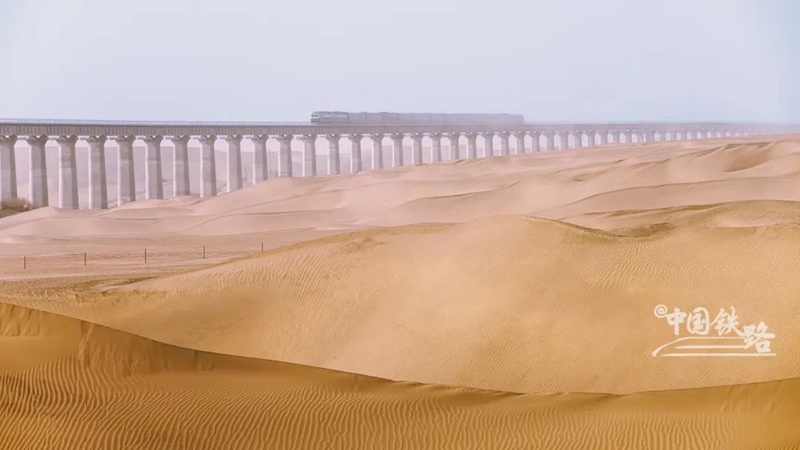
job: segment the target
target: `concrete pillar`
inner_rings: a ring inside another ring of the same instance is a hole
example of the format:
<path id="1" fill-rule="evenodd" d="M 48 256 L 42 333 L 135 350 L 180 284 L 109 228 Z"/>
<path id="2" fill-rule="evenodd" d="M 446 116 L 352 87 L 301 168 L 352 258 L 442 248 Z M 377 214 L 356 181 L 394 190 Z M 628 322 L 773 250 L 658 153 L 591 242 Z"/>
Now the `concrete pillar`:
<path id="1" fill-rule="evenodd" d="M 118 136 L 114 139 L 118 146 L 117 159 L 117 206 L 121 206 L 125 204 L 136 200 L 135 175 L 133 157 L 133 143 L 135 140 L 135 136 Z"/>
<path id="2" fill-rule="evenodd" d="M 541 148 L 540 147 L 540 139 L 541 133 L 539 132 L 535 132 L 531 133 L 531 153 L 536 153 L 540 152 Z"/>
<path id="3" fill-rule="evenodd" d="M 145 199 L 163 199 L 163 175 L 161 159 L 161 148 L 162 136 L 154 135 L 156 136 L 147 136 L 143 138 L 146 145 L 145 183 Z"/>
<path id="4" fill-rule="evenodd" d="M 31 149 L 29 159 L 29 190 L 28 199 L 32 205 L 39 207 L 49 206 L 48 184 L 47 169 L 45 151 L 46 144 L 49 139 L 48 135 L 34 136 L 27 137 L 26 142 L 30 145 Z"/>
<path id="5" fill-rule="evenodd" d="M 350 168 L 350 173 L 358 173 L 363 170 L 362 157 L 361 145 L 363 136 L 359 134 L 348 135 L 348 137 L 351 143 Z"/>
<path id="6" fill-rule="evenodd" d="M 200 171 L 201 175 L 200 192 L 200 197 L 205 198 L 217 196 L 216 158 L 215 153 L 215 143 L 218 137 L 214 135 L 201 135 L 198 139 L 201 144 L 201 148 Z"/>
<path id="7" fill-rule="evenodd" d="M 413 144 L 412 153 L 412 164 L 419 165 L 423 163 L 423 159 L 422 140 L 424 136 L 422 133 L 416 133 L 412 135 Z"/>
<path id="8" fill-rule="evenodd" d="M 525 152 L 525 139 L 526 133 L 522 132 L 517 132 L 519 133 L 515 133 L 516 143 L 515 151 L 517 155 L 524 154 Z"/>
<path id="9" fill-rule="evenodd" d="M 254 149 L 253 180 L 253 185 L 264 181 L 268 179 L 269 171 L 269 164 L 267 155 L 266 144 L 269 135 L 254 135 L 249 138 L 253 143 Z"/>
<path id="10" fill-rule="evenodd" d="M 448 152 L 449 156 L 446 160 L 454 160 L 459 159 L 460 154 L 459 149 L 459 145 L 460 133 L 448 133 L 448 139 L 449 145 Z"/>
<path id="11" fill-rule="evenodd" d="M 545 134 L 544 132 L 545 138 L 545 151 L 551 151 L 555 150 L 555 137 L 556 133 L 554 132 L 546 132 Z"/>
<path id="12" fill-rule="evenodd" d="M 380 134 L 369 135 L 372 141 L 372 152 L 371 169 L 374 170 L 383 169 L 383 149 L 382 144 L 384 135 Z"/>
<path id="13" fill-rule="evenodd" d="M 492 132 L 480 133 L 483 138 L 483 157 L 494 157 L 494 152 L 493 139 L 495 134 Z"/>
<path id="14" fill-rule="evenodd" d="M 173 197 L 190 195 L 189 161 L 188 158 L 188 142 L 191 136 L 184 135 L 182 136 L 174 136 L 169 138 L 173 144 L 174 151 L 173 152 Z"/>
<path id="15" fill-rule="evenodd" d="M 466 133 L 467 145 L 467 159 L 477 159 L 477 133 Z"/>
<path id="16" fill-rule="evenodd" d="M 568 149 L 570 148 L 569 143 L 569 132 L 561 132 L 560 134 L 559 132 L 560 140 L 560 147 L 558 147 L 562 150 Z"/>
<path id="17" fill-rule="evenodd" d="M 441 161 L 442 157 L 441 150 L 441 143 L 442 133 L 431 133 L 429 136 L 431 140 L 431 162 L 437 162 Z"/>
<path id="18" fill-rule="evenodd" d="M 316 143 L 317 135 L 305 135 L 300 138 L 303 143 L 303 177 L 316 176 L 317 174 L 317 160 Z"/>
<path id="19" fill-rule="evenodd" d="M 89 136 L 86 140 L 89 146 L 88 170 L 89 176 L 89 209 L 108 209 L 107 175 L 106 177 L 105 151 L 105 142 L 108 140 L 106 136 L 101 135 L 99 136 Z"/>
<path id="20" fill-rule="evenodd" d="M 294 136 L 290 134 L 275 136 L 279 143 L 279 158 L 278 177 L 293 177 L 293 164 L 291 144 L 293 140 Z"/>
<path id="21" fill-rule="evenodd" d="M 230 135 L 223 138 L 226 140 L 228 148 L 227 157 L 227 192 L 231 192 L 242 189 L 243 185 L 242 176 L 242 165 L 241 142 L 244 136 L 238 135 Z"/>
<path id="22" fill-rule="evenodd" d="M 509 156 L 510 152 L 509 137 L 510 134 L 507 132 L 501 132 L 497 134 L 500 136 L 500 156 Z"/>
<path id="23" fill-rule="evenodd" d="M 68 136 L 60 136 L 55 140 L 59 145 L 59 174 L 58 178 L 59 186 L 59 208 L 68 209 L 79 209 L 77 170 L 75 147 L 78 138 L 74 135 Z"/>
<path id="24" fill-rule="evenodd" d="M 341 136 L 337 134 L 326 135 L 329 144 L 328 161 L 328 175 L 341 174 L 340 154 L 340 150 L 339 145 Z"/>
<path id="25" fill-rule="evenodd" d="M 392 148 L 393 154 L 393 167 L 400 167 L 404 165 L 403 156 L 403 142 L 404 134 L 400 133 L 396 133 L 391 135 L 391 139 L 393 144 Z"/>
<path id="26" fill-rule="evenodd" d="M 17 139 L 17 135 L 4 136 L 0 134 L 0 200 L 12 199 L 18 197 L 17 187 L 16 164 L 15 146 Z"/>

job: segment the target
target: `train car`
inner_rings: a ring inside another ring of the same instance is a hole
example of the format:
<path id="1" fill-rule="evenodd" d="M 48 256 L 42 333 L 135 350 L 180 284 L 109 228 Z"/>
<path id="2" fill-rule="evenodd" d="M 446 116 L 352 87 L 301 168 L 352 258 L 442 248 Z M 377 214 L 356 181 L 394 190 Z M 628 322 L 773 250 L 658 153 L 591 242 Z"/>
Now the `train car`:
<path id="1" fill-rule="evenodd" d="M 437 114 L 425 113 L 359 112 L 327 111 L 316 111 L 311 113 L 311 122 L 319 124 L 341 124 L 346 123 L 376 125 L 467 125 L 498 124 L 515 125 L 524 123 L 524 116 L 509 114 Z"/>
<path id="2" fill-rule="evenodd" d="M 348 123 L 350 114 L 346 112 L 336 111 L 316 111 L 311 113 L 311 123 Z"/>

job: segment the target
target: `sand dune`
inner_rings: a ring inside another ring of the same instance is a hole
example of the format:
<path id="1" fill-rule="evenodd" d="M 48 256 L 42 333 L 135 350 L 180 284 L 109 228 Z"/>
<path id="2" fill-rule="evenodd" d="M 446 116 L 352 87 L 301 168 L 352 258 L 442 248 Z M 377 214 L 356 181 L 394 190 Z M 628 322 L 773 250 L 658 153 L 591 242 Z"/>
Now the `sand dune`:
<path id="1" fill-rule="evenodd" d="M 498 215 L 522 215 L 561 220 L 585 214 L 637 210 L 755 200 L 799 201 L 800 193 L 793 184 L 800 169 L 800 140 L 784 138 L 777 140 L 739 139 L 732 141 L 636 144 L 475 160 L 463 160 L 350 175 L 312 178 L 278 179 L 200 202 L 193 197 L 146 202 L 109 211 L 68 211 L 75 220 L 69 228 L 61 226 L 60 216 L 31 221 L 0 223 L 0 235 L 102 236 L 107 234 L 153 236 L 172 233 L 226 236 L 243 233 L 233 224 L 198 227 L 221 216 L 234 221 L 257 217 L 263 220 L 265 230 L 290 230 L 315 226 L 321 228 L 334 226 L 355 229 L 379 226 L 396 226 L 433 222 L 453 223 Z M 267 225 L 276 213 L 289 214 L 289 219 L 275 228 Z M 303 218 L 310 211 L 328 211 L 327 217 Z M 180 206 L 168 214 L 156 211 L 167 206 Z M 158 218 L 154 223 L 141 227 L 141 219 Z M 298 214 L 299 224 L 293 223 L 293 214 Z M 594 227 L 607 229 L 601 222 Z M 128 228 L 119 218 L 131 223 Z"/>
<path id="2" fill-rule="evenodd" d="M 284 247 L 258 256 L 185 273 L 127 284 L 104 292 L 81 292 L 79 302 L 69 300 L 73 293 L 26 298 L 21 304 L 70 315 L 173 344 L 209 351 L 297 363 L 387 378 L 517 392 L 594 392 L 625 393 L 765 381 L 800 376 L 800 358 L 788 349 L 800 347 L 800 332 L 786 320 L 794 315 L 793 299 L 800 293 L 800 227 L 715 229 L 687 228 L 630 238 L 553 222 L 511 216 L 485 219 L 454 226 L 425 226 L 362 232 Z M 688 310 L 701 305 L 716 313 L 721 308 L 737 307 L 742 321 L 765 321 L 779 337 L 774 344 L 781 350 L 773 361 L 729 359 L 676 361 L 651 357 L 652 350 L 671 340 L 672 329 L 652 314 L 655 307 L 662 303 Z"/>
<path id="3" fill-rule="evenodd" d="M 4 363 L 0 368 L 0 392 L 5 400 L 0 408 L 0 439 L 5 449 L 52 448 L 152 448 L 175 449 L 261 448 L 279 449 L 428 448 L 446 449 L 495 448 L 677 448 L 730 449 L 787 448 L 800 440 L 800 433 L 794 425 L 800 418 L 800 408 L 795 400 L 800 393 L 800 379 L 741 386 L 615 396 L 597 394 L 525 395 L 398 382 L 282 363 L 201 352 L 170 346 L 85 322 L 28 309 L 0 304 L 0 342 Z"/>
<path id="4" fill-rule="evenodd" d="M 623 145 L 427 165 L 342 176 L 274 180 L 211 199 L 192 197 L 134 203 L 106 211 L 67 211 L 44 208 L 0 220 L 0 421 L 0 442 L 15 448 L 690 448 L 712 449 L 799 448 L 800 336 L 794 303 L 800 292 L 800 138 L 779 137 Z M 674 358 L 653 356 L 653 352 L 676 338 L 673 327 L 653 313 L 660 304 L 683 309 L 737 310 L 740 328 L 763 321 L 775 335 L 768 358 Z M 146 266 L 140 261 L 143 246 L 156 253 Z M 83 251 L 92 255 L 89 266 L 76 263 Z M 23 254 L 33 261 L 28 268 L 18 265 Z M 213 257 L 201 259 L 206 246 Z"/>

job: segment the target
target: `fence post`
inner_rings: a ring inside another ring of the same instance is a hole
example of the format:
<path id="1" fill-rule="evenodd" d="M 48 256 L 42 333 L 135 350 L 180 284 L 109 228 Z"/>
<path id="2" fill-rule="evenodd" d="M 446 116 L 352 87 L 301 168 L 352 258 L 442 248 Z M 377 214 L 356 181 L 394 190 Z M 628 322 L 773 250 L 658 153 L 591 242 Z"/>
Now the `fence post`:
<path id="1" fill-rule="evenodd" d="M 86 266 L 87 262 L 87 254 L 88 253 L 84 252 L 84 266 Z"/>
<path id="2" fill-rule="evenodd" d="M 264 249 L 264 244 L 265 243 L 261 242 L 261 250 L 263 253 Z"/>
<path id="3" fill-rule="evenodd" d="M 144 252 L 144 262 L 146 265 L 147 261 L 147 251 L 145 247 Z"/>
<path id="4" fill-rule="evenodd" d="M 23 268 L 26 269 L 27 267 L 27 265 L 26 256 L 23 256 Z"/>
<path id="5" fill-rule="evenodd" d="M 203 249 L 203 259 L 206 259 L 206 247 L 204 244 Z"/>

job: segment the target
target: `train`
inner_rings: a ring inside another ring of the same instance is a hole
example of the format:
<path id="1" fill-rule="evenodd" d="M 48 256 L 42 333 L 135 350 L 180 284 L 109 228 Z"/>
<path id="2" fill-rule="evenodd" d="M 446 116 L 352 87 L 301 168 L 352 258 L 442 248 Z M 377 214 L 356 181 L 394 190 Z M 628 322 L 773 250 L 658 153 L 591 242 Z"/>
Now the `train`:
<path id="1" fill-rule="evenodd" d="M 411 113 L 367 112 L 317 111 L 311 113 L 311 123 L 318 124 L 353 124 L 376 125 L 505 125 L 519 125 L 524 123 L 524 116 L 516 114 L 457 114 Z"/>

